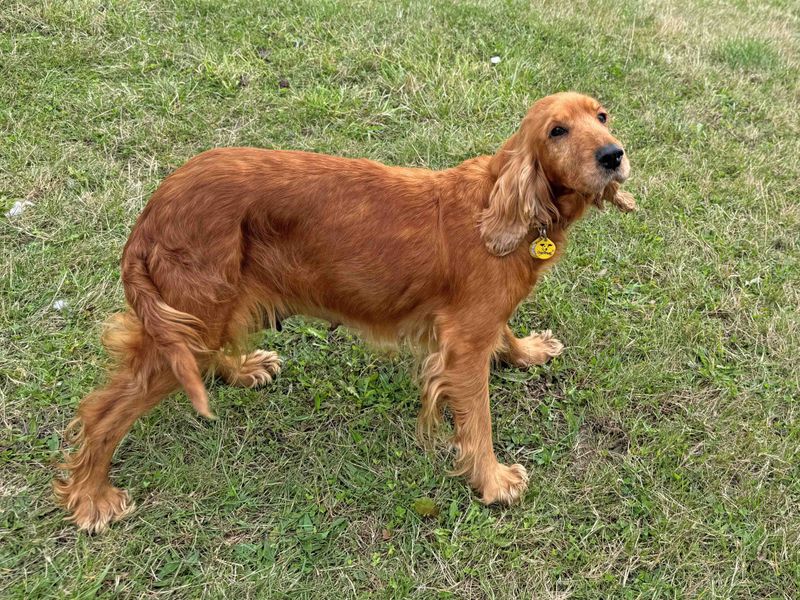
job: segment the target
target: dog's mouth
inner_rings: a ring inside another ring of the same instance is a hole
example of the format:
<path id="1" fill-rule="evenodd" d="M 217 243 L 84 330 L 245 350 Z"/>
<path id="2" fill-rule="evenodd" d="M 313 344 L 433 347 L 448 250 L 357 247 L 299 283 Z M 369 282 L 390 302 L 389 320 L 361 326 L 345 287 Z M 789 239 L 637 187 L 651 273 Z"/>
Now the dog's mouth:
<path id="1" fill-rule="evenodd" d="M 630 172 L 630 167 L 627 160 L 616 169 L 612 170 L 604 170 L 596 172 L 590 183 L 585 188 L 585 193 L 601 193 L 610 183 L 615 182 L 621 184 L 629 178 Z"/>
<path id="2" fill-rule="evenodd" d="M 630 164 L 626 155 L 623 159 L 620 164 L 617 168 L 610 172 L 610 177 L 609 181 L 614 181 L 618 183 L 622 183 L 627 180 L 630 174 Z"/>

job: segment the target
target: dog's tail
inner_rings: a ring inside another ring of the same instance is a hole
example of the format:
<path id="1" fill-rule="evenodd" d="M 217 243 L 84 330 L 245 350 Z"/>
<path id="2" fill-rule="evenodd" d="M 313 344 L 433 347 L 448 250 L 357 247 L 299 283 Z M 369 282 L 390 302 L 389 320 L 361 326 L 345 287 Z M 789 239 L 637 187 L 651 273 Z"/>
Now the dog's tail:
<path id="1" fill-rule="evenodd" d="M 195 316 L 177 310 L 166 303 L 152 280 L 144 257 L 129 246 L 123 254 L 121 265 L 121 275 L 127 301 L 140 321 L 144 331 L 153 341 L 157 349 L 167 360 L 176 378 L 185 391 L 196 411 L 201 415 L 208 418 L 215 418 L 209 407 L 208 396 L 195 355 L 209 354 L 204 338 L 207 326 Z"/>

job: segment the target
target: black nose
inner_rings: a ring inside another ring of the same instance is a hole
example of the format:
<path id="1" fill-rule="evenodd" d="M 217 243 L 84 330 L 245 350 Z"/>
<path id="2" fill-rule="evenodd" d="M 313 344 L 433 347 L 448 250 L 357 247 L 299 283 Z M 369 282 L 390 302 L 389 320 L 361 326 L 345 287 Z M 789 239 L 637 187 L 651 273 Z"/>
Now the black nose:
<path id="1" fill-rule="evenodd" d="M 600 165 L 606 169 L 613 170 L 619 167 L 624 154 L 624 150 L 616 144 L 608 144 L 598 149 L 595 154 L 597 160 Z"/>

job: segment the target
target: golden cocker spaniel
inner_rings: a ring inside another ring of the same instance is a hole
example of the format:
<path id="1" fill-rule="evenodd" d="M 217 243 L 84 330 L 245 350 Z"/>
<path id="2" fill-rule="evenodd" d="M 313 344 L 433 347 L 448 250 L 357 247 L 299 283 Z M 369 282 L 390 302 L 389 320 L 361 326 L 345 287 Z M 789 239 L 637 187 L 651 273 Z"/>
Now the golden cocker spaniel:
<path id="1" fill-rule="evenodd" d="M 164 180 L 140 216 L 124 249 L 120 268 L 129 309 L 110 318 L 102 340 L 116 361 L 106 385 L 85 397 L 73 423 L 81 447 L 62 464 L 69 476 L 55 481 L 56 494 L 80 528 L 97 532 L 132 510 L 128 493 L 110 485 L 108 471 L 113 452 L 134 421 L 171 393 L 182 387 L 200 415 L 212 417 L 202 376 L 213 369 L 231 384 L 251 386 L 271 381 L 281 367 L 276 353 L 262 350 L 242 354 L 248 335 L 289 315 L 304 314 L 350 325 L 374 341 L 407 340 L 421 352 L 422 406 L 418 421 L 422 432 L 433 430 L 448 407 L 453 419 L 457 474 L 463 474 L 485 503 L 513 503 L 525 490 L 528 478 L 523 466 L 499 464 L 493 451 L 488 380 L 492 357 L 520 367 L 539 365 L 561 352 L 562 344 L 547 331 L 518 340 L 506 324 L 545 268 L 553 264 L 564 250 L 567 229 L 592 205 L 608 200 L 624 211 L 636 208 L 632 197 L 618 188 L 629 175 L 629 160 L 609 129 L 607 112 L 595 99 L 575 93 L 560 93 L 536 101 L 512 136 L 495 155 L 477 157 L 445 171 L 392 167 L 364 159 L 349 159 L 305 152 L 236 148 L 215 149 L 199 154 Z"/>

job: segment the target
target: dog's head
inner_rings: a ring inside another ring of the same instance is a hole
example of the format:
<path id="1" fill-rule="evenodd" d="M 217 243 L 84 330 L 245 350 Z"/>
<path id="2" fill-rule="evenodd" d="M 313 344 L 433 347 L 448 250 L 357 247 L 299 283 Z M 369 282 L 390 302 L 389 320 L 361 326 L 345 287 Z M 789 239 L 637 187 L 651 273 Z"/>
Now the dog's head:
<path id="1" fill-rule="evenodd" d="M 599 204 L 610 188 L 614 189 L 628 177 L 631 168 L 621 145 L 609 130 L 609 115 L 597 100 L 580 94 L 569 92 L 548 96 L 536 102 L 526 115 L 519 129 L 492 159 L 491 168 L 497 179 L 491 194 L 489 204 L 481 219 L 481 235 L 491 253 L 503 256 L 517 248 L 531 228 L 546 227 L 560 219 L 558 197 L 577 194 Z"/>

